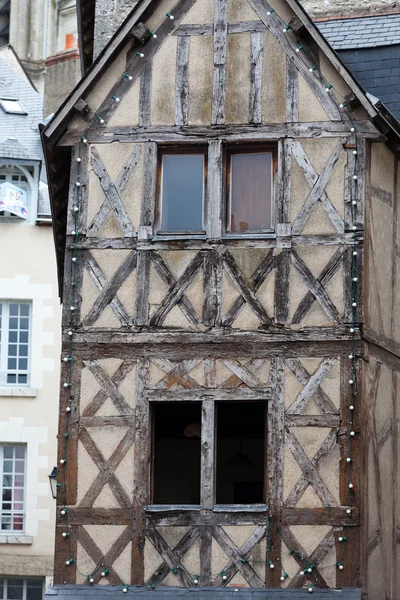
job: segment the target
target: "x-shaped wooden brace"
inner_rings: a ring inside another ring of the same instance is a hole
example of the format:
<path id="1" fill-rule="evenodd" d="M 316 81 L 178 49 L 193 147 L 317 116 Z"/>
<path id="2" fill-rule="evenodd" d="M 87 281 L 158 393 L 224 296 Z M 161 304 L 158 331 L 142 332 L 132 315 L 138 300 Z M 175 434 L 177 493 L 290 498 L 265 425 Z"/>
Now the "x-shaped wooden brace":
<path id="1" fill-rule="evenodd" d="M 265 384 L 262 383 L 254 374 L 250 368 L 246 365 L 241 364 L 238 360 L 230 359 L 225 359 L 220 362 L 225 365 L 241 382 L 250 388 L 263 388 Z"/>
<path id="2" fill-rule="evenodd" d="M 218 386 L 218 388 L 235 388 L 246 385 L 242 378 L 240 377 L 239 373 L 234 371 L 229 377 Z M 255 378 L 255 374 L 261 367 L 264 363 L 266 359 L 251 359 L 246 362 L 245 366 L 241 365 L 239 366 L 243 369 L 246 369 L 247 376 L 246 378 L 249 382 L 249 376 L 248 372 L 250 372 L 250 376 Z M 228 367 L 229 370 L 233 371 L 229 366 Z M 226 361 L 222 361 L 224 365 Z M 243 373 L 239 370 L 240 374 Z M 252 387 L 258 387 L 256 386 L 249 386 Z"/>
<path id="3" fill-rule="evenodd" d="M 172 569 L 177 569 L 176 575 L 181 581 L 187 577 L 183 575 L 186 571 L 181 571 L 181 560 L 190 549 L 199 537 L 199 527 L 191 527 L 176 545 L 173 549 L 169 548 L 162 536 L 153 528 L 147 530 L 151 542 L 164 560 L 146 583 L 146 586 L 153 584 L 158 586 L 168 575 Z M 193 586 L 193 580 L 189 577 L 189 586 Z"/>
<path id="4" fill-rule="evenodd" d="M 343 263 L 344 249 L 340 247 L 331 258 L 326 266 L 322 270 L 316 279 L 323 287 L 327 285 L 331 279 L 332 279 Z M 311 291 L 308 291 L 299 304 L 292 319 L 292 324 L 299 324 L 305 317 L 312 305 L 315 299 L 315 297 Z"/>
<path id="5" fill-rule="evenodd" d="M 115 182 L 112 181 L 96 148 L 91 146 L 91 165 L 95 174 L 99 179 L 100 184 L 105 195 L 105 199 L 99 211 L 90 224 L 87 230 L 87 235 L 91 236 L 96 235 L 101 228 L 111 212 L 114 211 L 116 218 L 123 233 L 127 237 L 131 237 L 134 233 L 134 229 L 123 204 L 121 200 L 120 195 L 127 183 L 131 173 L 134 168 L 138 163 L 140 154 L 140 146 L 136 145 L 133 149 L 127 161 L 122 168 Z"/>
<path id="6" fill-rule="evenodd" d="M 131 529 L 128 525 L 117 539 L 106 554 L 104 555 L 83 526 L 79 528 L 78 540 L 81 545 L 88 555 L 99 568 L 92 575 L 95 584 L 102 580 L 101 573 L 105 567 L 109 570 L 109 572 L 106 577 L 111 585 L 117 585 L 121 583 L 121 579 L 115 570 L 112 565 L 122 553 L 131 540 Z"/>
<path id="7" fill-rule="evenodd" d="M 199 252 L 190 263 L 178 280 L 175 278 L 157 253 L 152 253 L 152 259 L 155 265 L 156 270 L 161 277 L 170 287 L 169 291 L 159 306 L 150 319 L 150 326 L 161 326 L 167 315 L 175 305 L 179 305 L 186 318 L 194 325 L 198 325 L 200 320 L 193 306 L 184 294 L 187 289 L 191 284 L 202 266 L 204 258 L 203 253 Z"/>
<path id="8" fill-rule="evenodd" d="M 160 359 L 152 358 L 151 362 L 167 374 L 155 385 L 155 389 L 169 389 L 172 385 L 177 384 L 188 389 L 196 389 L 201 387 L 199 383 L 189 376 L 187 373 L 197 366 L 203 359 L 195 359 L 182 361 L 175 363 L 166 359 Z"/>
<path id="9" fill-rule="evenodd" d="M 173 572 L 183 586 L 188 587 L 193 586 L 193 579 L 182 564 L 180 559 L 188 549 L 189 549 L 199 536 L 199 528 L 192 528 L 198 532 L 194 531 L 190 535 L 189 531 L 184 538 L 187 537 L 185 541 L 181 540 L 181 546 L 180 544 L 177 552 L 175 548 L 171 549 L 159 532 L 153 525 L 148 525 L 146 529 L 146 534 L 154 547 L 163 559 L 166 566 L 162 567 L 164 573 L 166 569 Z M 156 576 L 156 572 L 153 576 Z"/>
<path id="10" fill-rule="evenodd" d="M 295 268 L 301 276 L 310 293 L 316 299 L 330 319 L 336 323 L 341 323 L 342 320 L 337 309 L 326 292 L 324 287 L 317 277 L 316 279 L 298 253 L 292 247 L 291 256 L 291 261 Z"/>
<path id="11" fill-rule="evenodd" d="M 297 481 L 287 497 L 285 503 L 285 507 L 292 508 L 296 507 L 299 501 L 305 492 L 309 484 L 309 478 L 303 473 Z M 312 464 L 316 470 L 320 461 L 327 456 L 337 443 L 337 434 L 336 430 L 332 429 L 317 452 L 311 460 Z"/>
<path id="12" fill-rule="evenodd" d="M 257 528 L 239 550 L 234 543 L 222 527 L 217 526 L 212 529 L 212 535 L 225 553 L 231 560 L 222 570 L 227 579 L 223 580 L 221 574 L 217 576 L 213 583 L 214 588 L 226 585 L 231 581 L 235 574 L 239 571 L 252 588 L 260 588 L 265 587 L 265 583 L 261 579 L 247 560 L 252 550 L 266 535 L 266 526 L 258 526 Z"/>
<path id="13" fill-rule="evenodd" d="M 313 397 L 318 407 L 323 413 L 338 414 L 338 411 L 330 399 L 320 386 L 335 363 L 337 358 L 328 358 L 322 360 L 315 372 L 311 375 L 304 366 L 299 359 L 287 359 L 286 364 L 304 387 L 286 412 L 288 414 L 300 414 L 308 402 Z"/>
<path id="14" fill-rule="evenodd" d="M 339 233 L 344 233 L 344 222 L 337 211 L 331 203 L 326 194 L 325 189 L 332 175 L 334 167 L 344 149 L 345 138 L 342 138 L 339 142 L 320 175 L 318 176 L 303 149 L 299 141 L 293 141 L 292 146 L 292 151 L 301 169 L 303 169 L 304 175 L 310 187 L 311 191 L 304 205 L 293 223 L 292 234 L 297 235 L 301 233 L 317 201 L 320 200 L 323 208 L 336 232 Z"/>
<path id="15" fill-rule="evenodd" d="M 250 281 L 246 279 L 233 257 L 227 249 L 222 255 L 224 267 L 240 294 L 240 296 L 234 303 L 223 320 L 223 326 L 231 325 L 238 315 L 244 303 L 246 303 L 256 315 L 260 322 L 264 325 L 270 324 L 271 320 L 262 304 L 256 295 L 257 290 L 260 288 L 263 282 L 274 267 L 274 258 L 271 250 L 253 274 Z"/>
<path id="16" fill-rule="evenodd" d="M 87 254 L 86 261 L 86 266 L 100 292 L 90 311 L 83 320 L 83 325 L 88 326 L 93 325 L 98 319 L 105 308 L 110 304 L 113 311 L 118 318 L 122 325 L 130 325 L 131 319 L 121 302 L 116 297 L 117 292 L 121 286 L 136 267 L 137 261 L 136 251 L 132 251 L 127 257 L 117 270 L 111 280 L 107 281 L 98 264 L 90 253 Z"/>
<path id="17" fill-rule="evenodd" d="M 317 470 L 315 461 L 309 459 L 300 443 L 289 427 L 285 427 L 285 442 L 291 451 L 294 458 L 295 458 L 303 473 L 304 478 L 309 482 L 320 499 L 323 506 L 337 506 L 337 502 L 325 484 Z"/>
<path id="18" fill-rule="evenodd" d="M 82 427 L 80 429 L 80 440 L 95 464 L 99 468 L 99 472 L 96 478 L 80 502 L 79 507 L 91 508 L 94 502 L 99 495 L 105 484 L 108 483 L 113 494 L 121 507 L 128 508 L 132 505 L 130 498 L 117 477 L 115 473 L 117 468 L 134 442 L 135 433 L 134 428 L 129 428 L 125 435 L 113 452 L 107 461 L 94 442 L 86 429 Z"/>
<path id="19" fill-rule="evenodd" d="M 307 573 L 307 578 L 315 585 L 319 587 L 329 587 L 319 571 L 316 565 L 320 564 L 335 544 L 335 532 L 341 532 L 343 528 L 333 528 L 328 532 L 320 543 L 309 557 L 304 549 L 292 533 L 289 527 L 285 526 L 282 529 L 282 534 L 285 542 L 288 548 L 295 551 L 291 556 L 296 560 L 300 567 L 299 571 L 290 581 L 289 588 L 301 587 L 304 583 L 304 576 L 300 575 L 300 571 L 308 567 L 312 564 L 313 566 L 312 573 Z"/>
<path id="20" fill-rule="evenodd" d="M 121 269 L 132 271 L 136 265 L 136 254 L 133 250 L 121 267 L 114 276 L 111 282 L 108 282 L 102 270 L 89 251 L 85 258 L 85 266 L 92 278 L 96 286 L 101 293 L 95 303 L 91 310 L 83 320 L 84 325 L 93 324 L 98 318 L 102 310 L 109 304 L 114 313 L 123 326 L 131 325 L 131 319 L 126 310 L 116 295 L 117 292 L 123 281 L 121 281 Z"/>
<path id="21" fill-rule="evenodd" d="M 118 389 L 123 380 L 136 363 L 136 361 L 128 360 L 124 361 L 111 378 L 101 367 L 97 360 L 87 360 L 83 363 L 92 373 L 101 387 L 90 404 L 83 410 L 83 416 L 93 416 L 99 409 L 107 398 L 109 397 L 118 411 L 122 415 L 134 415 L 134 409 L 127 404 L 122 394 Z"/>

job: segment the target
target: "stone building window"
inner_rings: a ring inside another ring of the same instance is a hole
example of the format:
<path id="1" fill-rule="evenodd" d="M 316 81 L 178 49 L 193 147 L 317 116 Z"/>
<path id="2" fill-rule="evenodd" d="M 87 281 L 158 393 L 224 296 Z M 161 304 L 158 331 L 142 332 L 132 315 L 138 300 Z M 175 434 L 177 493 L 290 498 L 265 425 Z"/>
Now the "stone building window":
<path id="1" fill-rule="evenodd" d="M 33 168 L 20 165 L 13 165 L 0 165 L 0 220 L 10 220 L 14 221 L 27 220 L 31 218 L 31 212 L 32 208 L 31 203 L 33 180 Z M 14 193 L 20 190 L 22 193 L 19 198 L 14 198 Z"/>
<path id="2" fill-rule="evenodd" d="M 27 302 L 9 302 L 0 300 L 0 386 L 29 386 L 30 339 L 31 304 Z"/>
<path id="3" fill-rule="evenodd" d="M 0 532 L 8 532 L 23 533 L 25 524 L 25 484 L 26 462 L 26 447 L 22 445 L 4 445 L 0 447 L 0 470 L 1 492 L 2 496 L 1 501 L 1 525 Z M 21 596 L 8 596 L 18 598 Z"/>
<path id="4" fill-rule="evenodd" d="M 276 158 L 274 148 L 260 148 L 256 151 L 252 148 L 244 147 L 240 148 L 228 149 L 227 158 L 227 180 L 226 227 L 227 233 L 242 233 L 247 232 L 260 233 L 273 230 L 273 203 L 274 189 L 273 182 L 276 165 Z"/>
<path id="5" fill-rule="evenodd" d="M 207 156 L 206 149 L 191 149 L 186 148 L 183 150 L 161 149 L 159 155 L 159 186 L 158 227 L 159 233 L 190 233 L 204 233 L 204 201 L 206 185 L 206 178 Z"/>
<path id="6" fill-rule="evenodd" d="M 13 577 L 0 577 L 0 600 L 42 600 L 44 593 L 44 579 L 40 578 L 30 578 L 26 579 Z"/>

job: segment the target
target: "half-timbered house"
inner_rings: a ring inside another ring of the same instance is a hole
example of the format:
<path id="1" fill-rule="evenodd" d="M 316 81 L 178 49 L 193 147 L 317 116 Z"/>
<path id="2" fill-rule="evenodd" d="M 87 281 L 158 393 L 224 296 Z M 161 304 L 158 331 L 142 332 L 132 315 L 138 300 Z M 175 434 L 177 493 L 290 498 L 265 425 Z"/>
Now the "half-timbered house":
<path id="1" fill-rule="evenodd" d="M 400 358 L 399 300 L 398 191 L 399 124 L 376 99 L 365 94 L 295 0 L 140 0 L 42 134 L 47 157 L 63 309 L 63 364 L 60 398 L 58 507 L 54 594 L 133 594 L 179 595 L 185 587 L 188 594 L 229 597 L 245 588 L 286 590 L 284 597 L 360 597 L 360 587 L 370 600 L 399 598 L 397 477 L 398 473 L 397 387 Z"/>

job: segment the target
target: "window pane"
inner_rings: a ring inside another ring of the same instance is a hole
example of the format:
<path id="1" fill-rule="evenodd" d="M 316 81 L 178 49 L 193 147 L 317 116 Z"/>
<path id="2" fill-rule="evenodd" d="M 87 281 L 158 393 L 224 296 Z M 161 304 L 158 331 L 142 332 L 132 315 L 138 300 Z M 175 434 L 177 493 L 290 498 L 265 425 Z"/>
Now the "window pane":
<path id="1" fill-rule="evenodd" d="M 19 334 L 19 342 L 21 343 L 25 343 L 25 345 L 28 341 L 28 332 L 26 331 L 21 331 Z"/>
<path id="2" fill-rule="evenodd" d="M 232 154 L 231 159 L 230 226 L 232 232 L 239 231 L 264 230 L 272 227 L 271 209 L 272 203 L 272 153 L 249 154 Z"/>
<path id="3" fill-rule="evenodd" d="M 18 335 L 17 331 L 10 331 L 9 334 L 9 342 L 16 343 L 18 340 Z"/>
<path id="4" fill-rule="evenodd" d="M 7 586 L 7 600 L 22 600 L 23 596 L 23 580 L 19 579 L 8 579 Z"/>
<path id="5" fill-rule="evenodd" d="M 15 384 L 17 382 L 16 379 L 16 375 L 12 374 L 8 374 L 7 377 L 7 383 L 10 384 Z"/>
<path id="6" fill-rule="evenodd" d="M 27 304 L 21 304 L 20 307 L 20 312 L 21 316 L 29 316 L 29 305 Z"/>
<path id="7" fill-rule="evenodd" d="M 201 404 L 196 402 L 186 403 L 181 402 L 164 404 L 158 403 L 154 408 L 154 496 L 153 500 L 154 504 L 187 504 L 198 505 L 200 501 L 200 464 L 201 442 Z"/>
<path id="8" fill-rule="evenodd" d="M 204 177 L 204 155 L 164 155 L 162 163 L 162 217 L 161 230 L 166 231 L 199 231 L 203 229 L 202 221 Z"/>
<path id="9" fill-rule="evenodd" d="M 18 315 L 18 306 L 20 305 L 12 303 L 10 306 L 9 311 L 11 316 L 15 316 Z"/>
<path id="10" fill-rule="evenodd" d="M 43 582 L 40 580 L 32 580 L 28 579 L 27 582 L 27 593 L 26 600 L 42 600 L 43 592 Z"/>
<path id="11" fill-rule="evenodd" d="M 21 384 L 27 384 L 27 375 L 18 375 L 18 383 Z"/>
<path id="12" fill-rule="evenodd" d="M 18 459 L 24 459 L 25 457 L 25 446 L 16 446 L 15 449 L 15 457 Z"/>
<path id="13" fill-rule="evenodd" d="M 224 402 L 217 404 L 217 444 L 216 500 L 217 504 L 247 504 L 262 503 L 264 499 L 264 456 L 265 418 L 266 404 L 262 402 Z"/>

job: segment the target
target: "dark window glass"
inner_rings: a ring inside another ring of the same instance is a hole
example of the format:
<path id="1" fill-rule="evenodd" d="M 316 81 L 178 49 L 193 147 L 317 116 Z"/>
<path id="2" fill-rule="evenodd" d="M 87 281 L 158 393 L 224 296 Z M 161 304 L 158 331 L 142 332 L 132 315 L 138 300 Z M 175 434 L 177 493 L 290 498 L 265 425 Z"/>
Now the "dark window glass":
<path id="1" fill-rule="evenodd" d="M 264 495 L 265 425 L 265 418 L 266 405 L 262 402 L 222 402 L 217 404 L 217 430 L 216 449 L 217 453 L 216 468 L 216 504 L 249 504 L 262 503 L 266 500 Z"/>
<path id="2" fill-rule="evenodd" d="M 27 581 L 27 591 L 26 600 L 41 600 L 43 595 L 43 583 L 41 580 L 29 579 Z"/>
<path id="3" fill-rule="evenodd" d="M 272 169 L 273 161 L 271 152 L 257 153 L 231 154 L 230 161 L 230 191 L 228 221 L 228 228 L 231 232 L 248 231 L 259 231 L 272 228 Z"/>
<path id="4" fill-rule="evenodd" d="M 153 504 L 185 504 L 198 505 L 200 501 L 200 463 L 201 441 L 201 404 L 195 402 L 187 403 L 182 402 L 163 404 L 157 402 L 153 408 L 154 432 Z"/>
<path id="5" fill-rule="evenodd" d="M 204 154 L 197 154 L 179 155 L 175 154 L 165 155 L 162 158 L 161 215 L 161 230 L 168 232 L 199 231 L 203 229 L 202 219 L 203 209 L 204 169 Z"/>
<path id="6" fill-rule="evenodd" d="M 22 600 L 23 596 L 23 579 L 8 579 L 7 584 L 7 600 Z"/>

